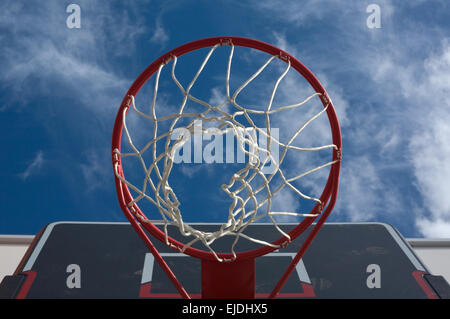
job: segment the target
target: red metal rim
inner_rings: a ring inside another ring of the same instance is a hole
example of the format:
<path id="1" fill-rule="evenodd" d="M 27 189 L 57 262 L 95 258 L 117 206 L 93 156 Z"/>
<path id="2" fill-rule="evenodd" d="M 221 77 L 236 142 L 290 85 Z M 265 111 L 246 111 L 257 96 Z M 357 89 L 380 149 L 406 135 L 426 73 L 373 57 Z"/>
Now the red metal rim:
<path id="1" fill-rule="evenodd" d="M 131 96 L 135 96 L 146 82 L 158 69 L 162 63 L 167 63 L 174 56 L 178 57 L 189 52 L 218 44 L 227 44 L 231 43 L 235 46 L 247 47 L 265 52 L 271 55 L 279 56 L 285 62 L 289 60 L 292 67 L 304 77 L 316 92 L 320 93 L 328 99 L 329 104 L 326 112 L 329 120 L 333 143 L 339 149 L 333 151 L 333 160 L 339 160 L 331 166 L 327 182 L 320 199 L 324 207 L 317 225 L 321 226 L 331 212 L 336 201 L 338 191 L 340 164 L 342 142 L 340 128 L 336 113 L 332 102 L 323 86 L 310 70 L 294 57 L 288 53 L 272 45 L 256 40 L 240 37 L 212 37 L 191 42 L 178 47 L 168 52 L 157 59 L 142 72 L 129 89 L 122 102 L 115 121 L 112 139 L 112 151 L 113 167 L 118 163 L 119 174 L 124 177 L 120 160 L 115 157 L 114 149 L 121 150 L 121 140 L 123 125 L 123 115 Z M 137 224 L 133 214 L 128 207 L 127 203 L 134 200 L 126 184 L 121 182 L 114 172 L 117 194 L 119 203 L 125 215 L 132 223 Z M 237 259 L 256 258 L 277 249 L 268 246 L 264 246 L 253 250 L 237 253 Z M 292 240 L 304 232 L 314 221 L 317 217 L 307 217 L 288 233 Z M 216 260 L 211 252 L 189 247 L 184 252 L 191 256 L 203 259 Z M 143 227 L 159 240 L 165 243 L 165 234 L 152 223 L 140 223 Z M 169 236 L 170 244 L 180 249 L 185 245 Z M 284 245 L 287 238 L 282 237 L 271 243 L 275 245 Z M 230 259 L 231 254 L 221 252 L 218 257 Z M 134 205 L 135 209 L 141 214 L 145 216 L 138 206 Z M 318 211 L 318 204 L 310 212 Z M 322 98 L 322 104 L 326 107 L 326 103 Z"/>

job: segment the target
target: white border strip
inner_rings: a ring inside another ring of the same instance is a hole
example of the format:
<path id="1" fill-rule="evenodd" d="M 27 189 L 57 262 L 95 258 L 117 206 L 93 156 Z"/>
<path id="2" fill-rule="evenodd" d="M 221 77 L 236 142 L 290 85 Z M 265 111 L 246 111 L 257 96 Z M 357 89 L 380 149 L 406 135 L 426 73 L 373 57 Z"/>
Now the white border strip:
<path id="1" fill-rule="evenodd" d="M 418 259 L 413 252 L 413 248 L 405 241 L 401 238 L 398 232 L 391 226 L 387 224 L 382 224 L 388 231 L 392 237 L 397 243 L 404 253 L 406 255 L 417 270 L 424 271 L 428 272 L 424 267 L 422 262 Z"/>

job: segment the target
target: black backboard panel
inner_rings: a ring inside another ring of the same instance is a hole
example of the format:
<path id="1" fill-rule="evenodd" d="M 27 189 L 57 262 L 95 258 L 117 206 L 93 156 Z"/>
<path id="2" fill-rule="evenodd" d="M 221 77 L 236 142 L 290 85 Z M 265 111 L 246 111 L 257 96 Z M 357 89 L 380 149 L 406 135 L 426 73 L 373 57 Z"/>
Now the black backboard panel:
<path id="1" fill-rule="evenodd" d="M 16 289 L 8 288 L 16 298 L 180 298 L 177 292 L 129 223 L 94 223 L 60 222 L 47 225 L 30 248 L 15 275 L 20 276 L 21 280 L 11 280 L 11 276 L 3 282 L 18 282 L 21 286 Z M 428 271 L 399 233 L 390 225 L 378 223 L 331 223 L 325 224 L 280 293 L 279 298 L 434 298 L 439 297 L 424 278 Z M 299 248 L 306 235 L 305 233 L 286 247 L 256 260 L 256 298 L 267 297 Z M 200 261 L 170 249 L 156 239 L 152 241 L 193 299 L 201 296 Z M 248 227 L 248 234 L 264 233 L 268 237 L 277 236 L 271 224 L 255 224 Z M 248 250 L 251 244 L 243 242 L 239 249 Z M 206 229 L 217 225 L 204 224 L 196 226 Z M 288 229 L 294 225 L 284 224 L 283 228 Z"/>

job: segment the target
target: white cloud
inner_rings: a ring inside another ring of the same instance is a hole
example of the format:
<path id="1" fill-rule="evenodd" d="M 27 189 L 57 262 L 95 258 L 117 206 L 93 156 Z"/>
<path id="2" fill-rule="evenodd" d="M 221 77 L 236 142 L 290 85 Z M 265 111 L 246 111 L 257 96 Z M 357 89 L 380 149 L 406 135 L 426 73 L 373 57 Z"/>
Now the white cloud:
<path id="1" fill-rule="evenodd" d="M 311 0 L 300 2 L 294 0 L 284 1 L 281 6 L 280 3 L 268 0 L 263 0 L 255 3 L 259 9 L 276 18 L 277 17 L 287 21 L 291 23 L 300 24 L 308 22 L 311 19 L 318 18 L 320 19 L 331 7 L 336 8 L 335 3 L 325 0 Z M 348 7 L 348 6 L 340 6 L 344 9 Z"/>
<path id="2" fill-rule="evenodd" d="M 166 31 L 163 27 L 160 20 L 157 20 L 153 33 L 150 39 L 150 42 L 158 44 L 163 47 L 164 47 L 169 40 L 169 36 Z"/>
<path id="3" fill-rule="evenodd" d="M 418 188 L 424 199 L 425 207 L 429 212 L 429 216 L 418 216 L 417 224 L 424 235 L 432 235 L 431 231 L 435 231 L 433 236 L 450 237 L 450 198 L 447 193 L 450 188 L 450 146 L 449 142 L 450 138 L 450 75 L 450 41 L 443 41 L 441 52 L 431 55 L 425 62 L 425 79 L 416 85 L 416 91 L 421 94 L 417 107 L 421 110 L 418 114 L 420 118 L 419 125 L 412 136 L 409 147 L 410 151 L 410 159 L 413 166 Z"/>
<path id="4" fill-rule="evenodd" d="M 37 94 L 53 95 L 55 82 L 67 92 L 68 97 L 80 100 L 82 105 L 93 111 L 106 111 L 110 113 L 112 108 L 117 108 L 122 97 L 121 92 L 132 82 L 112 70 L 106 57 L 116 56 L 132 54 L 135 47 L 133 39 L 144 32 L 143 28 L 130 19 L 128 13 L 120 12 L 107 5 L 80 1 L 82 23 L 80 29 L 68 29 L 63 18 L 67 15 L 64 4 L 56 2 L 43 3 L 32 10 L 23 4 L 2 3 L 2 27 L 8 35 L 2 38 L 1 66 L 4 71 L 0 76 L 0 81 L 4 82 L 14 96 L 9 101 L 10 106 L 17 100 L 22 101 L 24 105 Z M 39 78 L 33 86 L 23 84 L 33 77 Z M 86 13 L 93 11 L 98 12 L 95 19 Z M 129 43 L 114 48 L 114 43 Z M 5 103 L 2 107 L 3 112 L 9 107 Z M 16 18 L 20 16 L 20 23 L 16 23 Z M 111 41 L 112 33 L 115 41 Z"/>
<path id="5" fill-rule="evenodd" d="M 211 95 L 209 99 L 208 103 L 213 106 L 217 106 L 227 102 L 227 98 L 225 93 L 223 92 L 221 87 L 215 87 L 211 89 Z M 223 107 L 224 112 L 225 111 L 228 112 L 228 106 Z"/>
<path id="6" fill-rule="evenodd" d="M 329 0 L 307 0 L 303 1 L 289 0 L 283 1 L 282 5 L 275 1 L 265 0 L 252 1 L 254 7 L 267 14 L 271 19 L 275 19 L 287 22 L 288 24 L 297 26 L 302 25 L 311 25 L 315 20 L 323 21 L 327 19 L 334 22 L 336 26 L 348 27 L 351 24 L 358 24 L 365 27 L 366 17 L 367 19 L 366 7 L 373 2 L 367 1 L 348 1 L 344 2 Z M 390 21 L 395 12 L 395 9 L 390 0 L 377 0 L 376 4 L 380 6 L 382 22 Z M 353 15 L 350 19 L 349 15 Z"/>
<path id="7" fill-rule="evenodd" d="M 335 103 L 344 136 L 344 156 L 338 202 L 335 209 L 337 214 L 353 221 L 385 219 L 391 221 L 401 218 L 416 219 L 416 227 L 423 235 L 449 237 L 450 201 L 446 193 L 450 187 L 450 171 L 447 164 L 450 160 L 450 149 L 448 142 L 450 138 L 450 97 L 450 52 L 448 41 L 443 41 L 442 51 L 438 53 L 424 53 L 424 47 L 434 50 L 436 37 L 430 37 L 429 31 L 421 30 L 412 34 L 409 28 L 399 29 L 392 23 L 394 15 L 402 14 L 402 23 L 413 24 L 418 22 L 408 20 L 389 0 L 379 2 L 382 12 L 382 29 L 377 32 L 355 32 L 358 21 L 354 19 L 344 22 L 343 16 L 357 12 L 359 6 L 348 5 L 349 9 L 336 10 L 337 4 L 318 1 L 305 10 L 292 11 L 297 4 L 289 2 L 285 8 L 273 8 L 276 18 L 284 18 L 299 24 L 307 24 L 322 15 L 334 14 L 336 18 L 334 26 L 340 30 L 343 43 L 365 42 L 367 46 L 354 45 L 350 51 L 345 51 L 349 60 L 361 73 L 362 80 L 367 74 L 372 82 L 363 83 L 347 82 L 342 85 L 346 90 L 337 89 L 338 95 L 352 100 L 351 111 L 349 103 L 343 103 L 334 98 L 333 83 L 327 83 L 327 77 L 319 73 L 319 77 Z M 296 48 L 290 45 L 283 34 L 278 31 L 273 34 L 277 45 L 298 56 Z M 392 174 L 398 174 L 399 178 L 405 178 L 405 172 L 413 182 L 405 187 L 394 183 Z M 422 198 L 408 199 L 409 190 L 416 187 Z M 302 52 L 311 60 L 317 60 L 302 46 Z M 304 43 L 307 47 L 314 51 L 314 43 Z M 341 72 L 349 66 L 340 63 L 339 68 Z M 423 205 L 420 209 L 408 210 L 417 205 Z M 440 35 L 440 30 L 436 27 L 433 34 Z M 312 12 L 320 6 L 324 7 L 322 11 Z M 365 18 L 365 11 L 357 14 Z M 270 2 L 263 2 L 263 6 L 269 6 Z M 359 106 L 354 101 L 363 101 Z M 343 110 L 338 110 L 339 106 L 344 106 Z M 407 217 L 405 210 L 411 212 Z M 415 55 L 416 49 L 421 53 Z"/>
<path id="8" fill-rule="evenodd" d="M 19 174 L 19 176 L 23 181 L 27 180 L 30 176 L 38 173 L 42 167 L 43 163 L 44 165 L 44 160 L 43 151 L 38 151 L 35 157 L 34 158 L 25 170 L 25 171 Z"/>
<path id="9" fill-rule="evenodd" d="M 296 48 L 290 44 L 288 42 L 285 35 L 282 33 L 275 31 L 273 32 L 273 36 L 275 39 L 275 43 L 274 41 L 275 46 L 276 46 L 281 49 L 296 57 L 298 57 L 300 55 L 297 49 L 298 48 Z"/>
<path id="10" fill-rule="evenodd" d="M 416 220 L 416 224 L 420 232 L 427 238 L 450 238 L 450 222 L 447 220 L 439 219 L 435 219 L 431 220 L 426 218 L 419 218 Z"/>
<path id="11" fill-rule="evenodd" d="M 72 92 L 76 92 L 78 98 L 94 111 L 103 110 L 110 110 L 115 106 L 112 101 L 119 102 L 117 99 L 112 99 L 107 95 L 101 94 L 109 90 L 120 90 L 129 83 L 113 73 L 106 70 L 94 63 L 85 61 L 60 50 L 50 41 L 38 43 L 30 43 L 26 54 L 29 55 L 28 62 L 12 64 L 4 74 L 4 80 L 11 82 L 22 82 L 27 78 L 31 76 L 35 76 L 39 74 L 41 78 L 47 78 L 49 86 L 52 81 L 62 81 Z M 90 103 L 93 103 L 97 105 L 94 109 Z M 41 87 L 42 90 L 47 91 L 46 87 Z M 36 87 L 30 87 L 29 90 L 34 90 Z"/>
<path id="12" fill-rule="evenodd" d="M 336 2 L 316 1 L 306 5 L 288 1 L 284 7 L 276 7 L 271 2 L 263 1 L 258 7 L 272 13 L 277 21 L 286 20 L 301 26 L 333 14 L 336 19 L 334 25 L 338 30 L 343 43 L 365 42 L 367 46 L 352 45 L 345 58 L 361 72 L 361 79 L 368 75 L 370 79 L 367 83 L 347 82 L 341 86 L 348 90 L 341 90 L 339 85 L 333 93 L 333 83 L 327 83 L 327 75 L 317 74 L 335 103 L 344 136 L 344 157 L 339 199 L 336 208 L 339 214 L 348 215 L 351 220 L 365 220 L 390 217 L 386 214 L 395 212 L 397 217 L 406 215 L 403 211 L 412 205 L 424 205 L 419 210 L 415 210 L 409 218 L 415 219 L 418 230 L 428 237 L 434 233 L 449 238 L 450 202 L 446 194 L 450 188 L 450 169 L 450 149 L 448 142 L 450 138 L 450 48 L 448 40 L 444 40 L 440 51 L 436 53 L 436 39 L 446 32 L 438 25 L 432 31 L 434 36 L 430 36 L 431 29 L 422 25 L 419 31 L 404 27 L 418 24 L 398 10 L 398 5 L 388 1 L 378 2 L 382 10 L 382 29 L 377 32 L 355 32 L 355 24 L 364 22 L 365 10 L 358 12 L 364 5 L 340 5 Z M 392 174 L 396 168 L 416 179 L 405 188 L 416 187 L 422 198 L 413 199 L 407 198 L 408 190 L 399 190 L 385 174 Z M 283 33 L 277 30 L 273 35 L 276 45 L 301 58 L 296 47 L 290 45 Z M 300 54 L 315 62 L 310 50 L 315 51 L 314 43 L 302 43 Z M 394 15 L 402 18 L 403 29 L 391 23 Z M 354 19 L 345 22 L 346 14 L 360 14 L 361 22 Z M 353 104 L 345 103 L 347 98 L 356 101 L 362 101 L 361 105 Z M 344 98 L 342 103 L 335 99 L 335 91 Z M 340 63 L 339 70 L 345 71 L 348 66 Z M 328 61 L 322 61 L 326 66 L 331 67 Z M 355 158 L 355 147 L 360 152 Z M 374 163 L 375 158 L 383 160 Z M 344 106 L 343 110 L 339 110 L 339 106 Z M 409 6 L 401 9 L 408 10 Z M 350 155 L 347 150 L 353 151 Z M 389 207 L 386 203 L 394 205 Z"/>
<path id="13" fill-rule="evenodd" d="M 442 50 L 439 54 L 430 56 L 425 62 L 425 68 L 428 75 L 429 85 L 437 91 L 441 91 L 444 93 L 450 93 L 450 72 L 449 74 L 450 66 L 450 38 L 442 40 Z M 450 98 L 448 95 L 444 95 L 445 102 L 450 102 Z"/>
<path id="14" fill-rule="evenodd" d="M 339 215 L 348 217 L 352 221 L 372 221 L 381 207 L 385 205 L 385 199 L 379 195 L 383 193 L 383 184 L 378 174 L 375 166 L 367 156 L 362 156 L 344 160 L 342 168 L 342 172 L 340 181 L 339 198 L 335 209 Z"/>
<path id="15" fill-rule="evenodd" d="M 104 165 L 104 156 L 99 155 L 97 151 L 89 151 L 85 156 L 86 161 L 80 165 L 80 166 L 84 180 L 87 186 L 86 191 L 92 191 L 98 188 L 106 187 L 108 188 L 110 187 L 109 182 L 104 182 L 111 177 L 111 171 L 109 165 L 107 166 Z"/>
<path id="16" fill-rule="evenodd" d="M 431 226 L 440 230 L 450 229 L 450 198 L 448 195 L 450 188 L 450 147 L 448 142 L 450 139 L 450 103 L 443 107 L 443 110 L 430 114 L 425 120 L 427 126 L 421 128 L 412 136 L 410 144 L 410 154 L 415 176 L 417 180 L 417 187 L 424 199 L 426 208 L 431 212 L 429 216 L 419 216 L 418 221 L 419 229 L 425 234 L 429 234 L 427 227 Z M 450 232 L 447 232 L 445 237 L 450 237 Z"/>
<path id="17" fill-rule="evenodd" d="M 397 128 L 396 127 L 392 127 L 384 130 L 380 130 L 378 134 L 374 137 L 377 142 L 381 147 L 381 155 L 385 155 L 388 156 L 395 153 L 395 151 L 399 148 L 401 143 L 402 143 L 402 138 L 399 133 Z"/>
<path id="18" fill-rule="evenodd" d="M 203 165 L 203 167 L 201 165 L 189 165 L 182 164 L 180 167 L 180 172 L 181 170 L 182 174 L 189 178 L 192 178 L 201 171 L 202 171 L 202 167 L 203 168 L 203 172 L 204 174 L 205 166 L 208 167 L 207 165 Z"/>
<path id="19" fill-rule="evenodd" d="M 374 137 L 380 146 L 383 155 L 396 154 L 393 159 L 399 161 L 405 156 L 411 165 L 412 174 L 415 178 L 414 185 L 421 194 L 424 207 L 415 215 L 417 228 L 425 236 L 437 236 L 450 237 L 449 227 L 450 219 L 450 200 L 447 194 L 450 187 L 450 147 L 448 142 L 450 138 L 450 75 L 450 41 L 444 40 L 439 52 L 429 52 L 428 57 L 418 63 L 410 56 L 407 48 L 387 48 L 386 52 L 377 52 L 374 59 L 377 63 L 369 65 L 369 73 L 377 84 L 377 89 L 386 98 L 385 121 L 380 128 L 380 133 Z M 404 150 L 404 155 L 398 154 L 398 150 Z M 419 38 L 415 40 L 419 43 L 423 40 Z"/>

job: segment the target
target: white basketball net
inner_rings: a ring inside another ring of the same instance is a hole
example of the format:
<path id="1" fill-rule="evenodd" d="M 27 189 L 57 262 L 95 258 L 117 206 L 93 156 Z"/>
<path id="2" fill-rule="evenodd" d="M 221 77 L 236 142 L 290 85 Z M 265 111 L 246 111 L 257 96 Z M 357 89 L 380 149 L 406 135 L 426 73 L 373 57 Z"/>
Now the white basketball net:
<path id="1" fill-rule="evenodd" d="M 289 235 L 279 227 L 274 217 L 279 215 L 305 217 L 314 217 L 320 214 L 323 208 L 322 204 L 318 198 L 307 196 L 294 186 L 293 182 L 309 174 L 331 165 L 337 161 L 332 161 L 292 177 L 286 177 L 280 167 L 288 151 L 317 151 L 325 149 L 338 149 L 334 144 L 316 147 L 304 148 L 291 145 L 295 138 L 314 120 L 327 110 L 329 103 L 326 97 L 319 93 L 315 93 L 298 103 L 272 109 L 273 100 L 280 83 L 290 69 L 290 61 L 286 60 L 288 66 L 277 80 L 272 90 L 270 99 L 265 110 L 250 109 L 238 104 L 236 100 L 241 91 L 261 73 L 277 56 L 272 56 L 231 95 L 230 88 L 230 78 L 234 47 L 231 43 L 226 76 L 226 90 L 227 102 L 214 106 L 191 95 L 191 90 L 214 51 L 220 43 L 210 49 L 192 80 L 186 88 L 181 85 L 175 74 L 177 60 L 176 56 L 162 64 L 157 71 L 151 108 L 151 114 L 145 114 L 136 107 L 134 95 L 130 97 L 127 107 L 123 111 L 123 130 L 133 152 L 125 153 L 114 150 L 115 156 L 122 158 L 132 156 L 137 157 L 145 173 L 145 178 L 142 187 L 134 185 L 119 174 L 117 161 L 115 165 L 115 175 L 138 195 L 127 206 L 141 223 L 150 223 L 149 219 L 135 209 L 134 205 L 143 199 L 147 200 L 157 208 L 162 218 L 167 245 L 172 246 L 169 242 L 168 225 L 175 225 L 184 236 L 188 236 L 193 239 L 185 244 L 181 251 L 200 241 L 213 253 L 218 261 L 232 261 L 236 258 L 235 247 L 240 237 L 259 244 L 279 248 L 264 240 L 250 237 L 243 232 L 248 225 L 263 218 L 269 218 L 277 230 L 286 240 L 282 246 L 290 242 Z M 194 228 L 183 221 L 180 204 L 174 191 L 169 184 L 169 179 L 174 162 L 174 155 L 189 140 L 189 135 L 200 134 L 222 134 L 233 133 L 239 147 L 249 158 L 248 163 L 231 177 L 230 182 L 222 186 L 222 190 L 233 200 L 229 208 L 227 222 L 214 232 L 205 232 Z M 317 95 L 324 101 L 326 106 L 308 120 L 284 143 L 271 135 L 270 116 L 275 113 L 300 107 Z M 160 75 L 163 68 L 172 61 L 171 76 L 184 98 L 177 113 L 157 118 L 156 113 L 156 100 Z M 304 214 L 296 212 L 271 211 L 272 200 L 284 187 L 288 187 L 301 197 L 319 203 L 320 210 L 313 214 Z M 154 133 L 150 141 L 140 150 L 134 144 L 126 123 L 126 114 L 130 106 L 139 115 L 149 120 L 152 124 Z M 227 260 L 219 258 L 211 246 L 214 241 L 224 236 L 235 236 L 230 251 L 234 259 Z M 204 106 L 204 111 L 199 113 L 185 113 L 185 107 L 188 99 Z M 267 137 L 267 145 L 260 146 L 252 134 L 245 134 L 249 127 Z M 252 119 L 252 115 L 265 115 L 266 129 L 258 128 Z M 216 124 L 214 128 L 206 127 L 199 131 L 193 128 L 196 119 Z M 158 135 L 158 123 L 164 121 L 172 121 L 169 130 Z M 272 157 L 271 146 L 276 144 L 282 149 L 279 159 Z M 270 160 L 275 167 L 272 174 L 265 174 L 261 171 Z M 282 183 L 272 190 L 270 184 L 276 174 L 281 177 Z M 148 167 L 143 158 L 144 152 L 152 152 L 152 162 Z M 164 152 L 158 155 L 156 145 L 158 141 L 165 142 Z M 187 125 L 177 126 L 178 121 L 182 118 L 193 118 Z M 257 175 L 264 183 L 256 187 L 251 183 Z M 248 122 L 245 126 L 235 118 L 243 115 Z M 232 112 L 228 113 L 224 109 L 224 105 L 233 105 Z M 170 140 L 174 131 L 179 134 L 177 140 Z M 213 111 L 221 115 L 207 116 Z M 252 201 L 252 210 L 245 207 Z M 155 181 L 151 178 L 151 174 L 157 177 Z M 159 169 L 158 163 L 162 164 L 163 169 Z M 260 200 L 261 194 L 266 195 Z"/>

